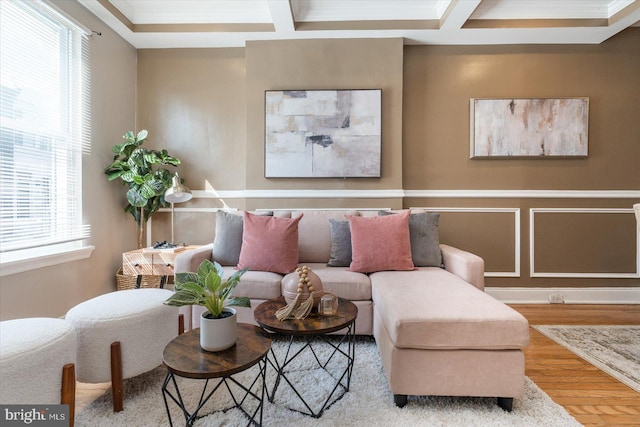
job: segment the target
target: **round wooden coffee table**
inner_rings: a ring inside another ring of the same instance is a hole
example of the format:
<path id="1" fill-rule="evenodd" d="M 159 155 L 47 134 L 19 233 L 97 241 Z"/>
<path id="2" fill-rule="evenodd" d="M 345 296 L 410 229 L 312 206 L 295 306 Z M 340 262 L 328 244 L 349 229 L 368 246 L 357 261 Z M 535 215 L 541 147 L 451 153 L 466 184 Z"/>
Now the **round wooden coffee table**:
<path id="1" fill-rule="evenodd" d="M 198 413 L 208 400 L 219 390 L 227 390 L 236 404 L 234 407 L 240 409 L 249 419 L 249 424 L 262 425 L 262 419 L 264 394 L 266 389 L 265 380 L 267 357 L 271 344 L 271 339 L 268 334 L 257 326 L 238 323 L 238 337 L 235 345 L 227 350 L 216 352 L 210 352 L 203 350 L 200 346 L 199 336 L 200 329 L 194 329 L 175 338 L 165 347 L 163 354 L 163 361 L 168 371 L 162 387 L 163 397 L 170 425 L 173 426 L 167 398 L 171 398 L 181 409 L 189 427 L 198 417 Z M 196 409 L 190 414 L 187 410 L 175 379 L 175 375 L 192 379 L 206 380 Z M 250 368 L 257 364 L 259 368 L 257 374 L 248 387 L 242 384 L 231 376 Z M 244 393 L 239 400 L 234 396 L 227 382 L 231 382 L 240 388 Z M 242 405 L 250 396 L 257 404 L 250 414 Z M 209 379 L 220 379 L 211 390 L 207 390 Z M 170 382 L 173 386 L 173 391 L 168 389 Z M 225 408 L 220 411 L 225 411 L 232 408 Z M 259 390 L 254 390 L 257 383 Z"/>
<path id="2" fill-rule="evenodd" d="M 305 319 L 293 319 L 282 321 L 278 320 L 275 315 L 276 311 L 286 305 L 284 297 L 280 297 L 261 303 L 254 311 L 254 317 L 257 323 L 265 329 L 288 337 L 288 345 L 283 357 L 278 358 L 272 347 L 270 352 L 269 363 L 277 370 L 277 377 L 272 389 L 268 396 L 269 402 L 274 402 L 276 392 L 281 380 L 285 381 L 292 389 L 306 409 L 289 408 L 318 419 L 322 413 L 342 397 L 349 389 L 355 356 L 355 321 L 358 311 L 357 307 L 350 301 L 339 298 L 337 315 L 327 317 L 319 315 L 315 310 Z M 313 409 L 304 396 L 310 387 L 306 385 L 304 390 L 294 386 L 294 382 L 289 378 L 296 373 L 287 369 L 291 362 L 307 350 L 311 351 L 318 365 L 317 369 L 321 369 L 329 373 L 328 380 L 334 379 L 335 384 L 319 409 Z M 326 360 L 320 360 L 318 353 L 312 347 L 319 343 L 326 344 L 334 348 Z M 337 372 L 329 372 L 327 366 L 333 360 L 334 364 L 340 357 L 345 369 L 340 368 Z M 302 348 L 291 351 L 293 343 L 300 340 L 304 343 Z M 344 335 L 327 336 L 327 334 L 345 329 Z"/>

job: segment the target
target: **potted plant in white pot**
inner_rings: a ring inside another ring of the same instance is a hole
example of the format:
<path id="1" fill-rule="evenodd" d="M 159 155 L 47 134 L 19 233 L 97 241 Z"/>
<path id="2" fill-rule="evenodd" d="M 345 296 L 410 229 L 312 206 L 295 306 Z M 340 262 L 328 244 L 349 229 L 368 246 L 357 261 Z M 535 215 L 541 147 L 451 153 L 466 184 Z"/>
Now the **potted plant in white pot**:
<path id="1" fill-rule="evenodd" d="M 222 280 L 223 274 L 223 268 L 216 262 L 205 260 L 200 265 L 197 272 L 176 273 L 175 293 L 165 301 L 165 304 L 174 306 L 197 305 L 204 306 L 208 310 L 202 313 L 200 321 L 200 346 L 207 351 L 221 351 L 231 347 L 235 344 L 237 336 L 237 313 L 233 306 L 250 307 L 250 299 L 245 297 L 230 297 L 233 291 L 239 282 L 241 277 L 248 269 L 244 269 L 237 271 L 225 281 Z"/>

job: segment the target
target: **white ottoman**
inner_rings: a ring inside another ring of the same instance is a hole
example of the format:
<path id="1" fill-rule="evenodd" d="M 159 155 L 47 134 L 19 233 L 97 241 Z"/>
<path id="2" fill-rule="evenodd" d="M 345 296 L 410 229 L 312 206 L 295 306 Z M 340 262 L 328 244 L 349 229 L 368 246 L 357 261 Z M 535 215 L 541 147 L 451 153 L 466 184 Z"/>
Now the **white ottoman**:
<path id="1" fill-rule="evenodd" d="M 70 414 L 73 418 L 75 390 L 74 365 L 76 361 L 76 334 L 72 325 L 65 320 L 54 318 L 25 318 L 0 322 L 0 404 L 70 404 Z"/>
<path id="2" fill-rule="evenodd" d="M 97 383 L 111 381 L 115 413 L 123 409 L 122 380 L 136 376 L 155 368 L 162 363 L 163 350 L 168 343 L 179 334 L 178 307 L 163 305 L 164 301 L 172 295 L 172 291 L 163 289 L 148 288 L 117 291 L 99 296 L 79 304 L 67 312 L 66 318 L 75 328 L 78 340 L 77 365 L 76 370 L 78 382 Z"/>

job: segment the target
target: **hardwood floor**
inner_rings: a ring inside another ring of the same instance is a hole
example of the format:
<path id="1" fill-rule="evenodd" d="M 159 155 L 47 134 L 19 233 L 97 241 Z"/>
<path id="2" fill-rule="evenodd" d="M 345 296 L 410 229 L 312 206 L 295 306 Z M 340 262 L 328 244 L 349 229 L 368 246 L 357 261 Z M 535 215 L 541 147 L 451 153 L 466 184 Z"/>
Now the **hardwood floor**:
<path id="1" fill-rule="evenodd" d="M 612 377 L 596 368 L 533 329 L 530 329 L 531 335 L 530 344 L 525 351 L 526 365 L 526 375 L 581 423 L 587 427 L 606 426 L 640 426 L 640 394 Z M 511 305 L 526 317 L 531 325 L 551 324 L 556 325 L 640 325 L 640 305 L 585 305 L 546 304 L 542 305 Z M 76 412 L 80 412 L 83 408 L 104 392 L 110 389 L 110 383 L 94 384 L 78 383 L 76 393 Z"/>
<path id="2" fill-rule="evenodd" d="M 561 405 L 584 426 L 640 426 L 640 394 L 614 378 L 596 368 L 535 330 L 530 328 L 531 341 L 525 352 L 525 373 L 533 381 L 557 403 Z M 640 305 L 511 305 L 526 317 L 531 325 L 553 324 L 558 325 L 623 325 L 640 325 Z"/>

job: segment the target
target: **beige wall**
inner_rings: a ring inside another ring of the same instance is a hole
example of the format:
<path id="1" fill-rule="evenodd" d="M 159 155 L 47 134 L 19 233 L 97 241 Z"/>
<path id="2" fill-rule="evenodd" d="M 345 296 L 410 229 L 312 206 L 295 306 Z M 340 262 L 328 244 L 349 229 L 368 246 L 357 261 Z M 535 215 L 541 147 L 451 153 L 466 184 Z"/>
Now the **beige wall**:
<path id="1" fill-rule="evenodd" d="M 248 42 L 246 47 L 247 81 L 247 188 L 264 190 L 277 189 L 402 189 L 402 127 L 403 39 L 357 39 L 353 40 L 320 40 L 262 41 Z M 264 90 L 286 90 L 288 89 L 382 89 L 382 177 L 377 179 L 264 179 Z M 251 208 L 261 207 L 254 201 L 247 201 Z"/>
<path id="2" fill-rule="evenodd" d="M 87 27 L 102 32 L 102 36 L 92 36 L 91 41 L 92 104 L 92 145 L 91 154 L 83 157 L 83 201 L 85 222 L 92 225 L 92 237 L 88 243 L 95 246 L 92 256 L 88 259 L 7 276 L 0 277 L 0 319 L 39 316 L 62 316 L 74 305 L 95 296 L 115 290 L 115 273 L 121 262 L 121 252 L 136 247 L 135 222 L 123 212 L 124 202 L 124 192 L 122 187 L 115 183 L 108 183 L 102 171 L 112 158 L 111 147 L 120 142 L 122 134 L 135 126 L 136 54 L 136 50 L 76 2 L 55 1 L 58 6 Z"/>
<path id="3" fill-rule="evenodd" d="M 538 46 L 477 46 L 471 47 L 405 46 L 404 137 L 404 189 L 579 189 L 583 190 L 640 189 L 640 127 L 637 104 L 640 94 L 640 28 L 625 31 L 600 45 Z M 469 160 L 469 98 L 553 98 L 589 97 L 589 155 L 587 159 L 499 160 Z"/>
<path id="4" fill-rule="evenodd" d="M 178 169 L 187 186 L 194 190 L 209 190 L 210 198 L 195 198 L 190 202 L 175 206 L 175 240 L 193 243 L 208 243 L 213 238 L 214 208 L 224 207 L 254 209 L 263 208 L 318 207 L 402 207 L 402 198 L 374 199 L 251 199 L 216 197 L 217 191 L 338 189 L 359 190 L 402 189 L 402 123 L 403 39 L 385 40 L 313 40 L 248 42 L 246 49 L 164 49 L 140 50 L 138 54 L 138 128 L 149 129 L 151 144 L 164 148 L 184 162 Z M 382 88 L 383 116 L 382 120 L 383 148 L 382 179 L 264 179 L 264 91 L 268 89 L 353 89 L 358 88 Z M 152 240 L 166 240 L 170 234 L 170 213 L 161 211 L 152 221 Z"/>
<path id="5" fill-rule="evenodd" d="M 209 189 L 240 190 L 245 188 L 246 153 L 245 74 L 244 48 L 228 49 L 144 49 L 138 51 L 137 122 L 138 129 L 149 129 L 149 146 L 167 149 L 171 155 L 179 158 L 184 162 L 177 169 L 188 187 L 199 190 Z"/>
<path id="6" fill-rule="evenodd" d="M 403 147 L 404 153 L 403 173 L 405 190 L 640 190 L 640 118 L 636 104 L 640 96 L 640 29 L 630 29 L 599 45 L 577 46 L 477 46 L 473 47 L 405 46 Z M 520 277 L 488 277 L 487 286 L 639 286 L 639 278 L 618 278 L 637 269 L 635 222 L 632 212 L 604 211 L 608 208 L 629 209 L 637 199 L 509 198 L 489 199 L 478 196 L 469 198 L 406 198 L 405 207 L 427 206 L 450 209 L 442 214 L 442 240 L 472 250 L 485 258 L 488 272 L 501 273 L 515 272 L 516 258 L 520 260 Z M 469 159 L 469 98 L 551 97 L 589 97 L 589 157 L 582 159 Z M 516 251 L 515 213 L 502 210 L 487 213 L 486 208 L 520 209 L 520 249 Z M 533 234 L 534 273 L 554 273 L 554 277 L 530 277 L 530 234 Z M 571 213 L 538 211 L 545 208 L 572 209 Z M 530 226 L 530 209 L 535 209 L 533 233 Z M 577 273 L 585 277 L 574 278 L 564 277 L 568 273 Z"/>

